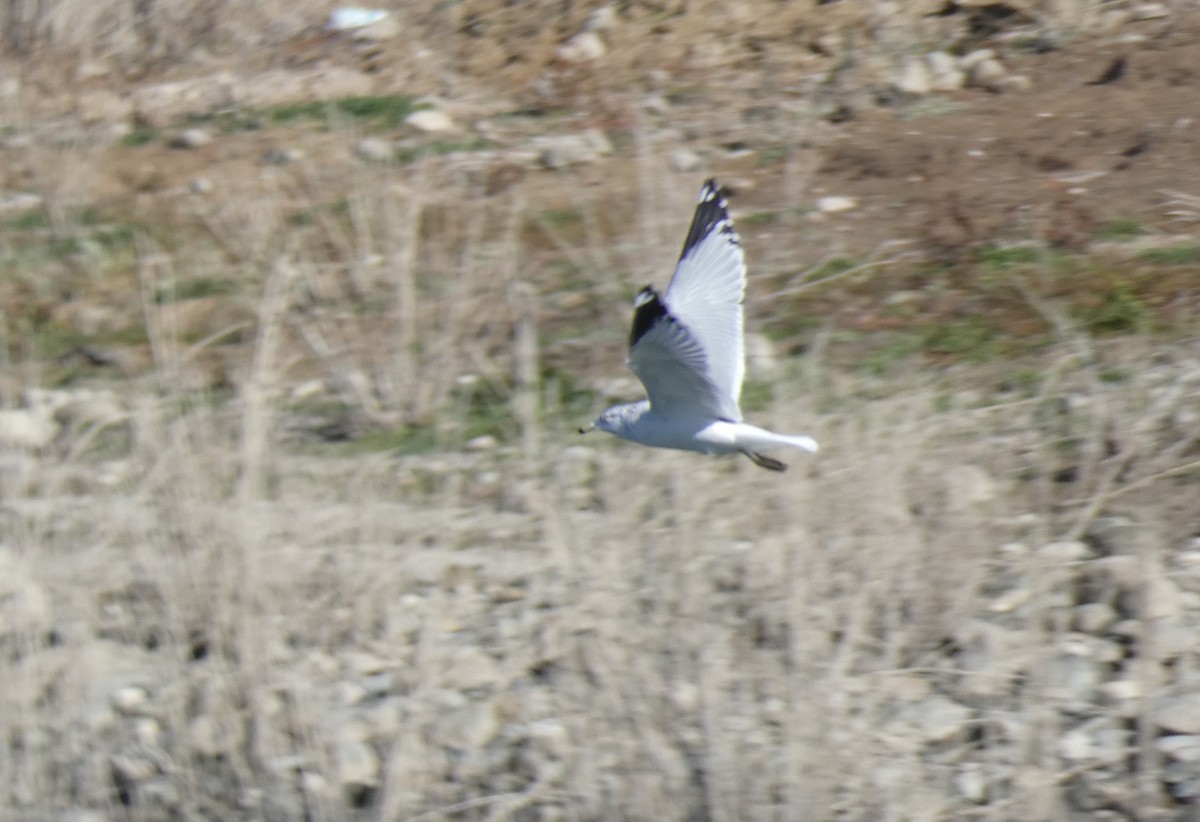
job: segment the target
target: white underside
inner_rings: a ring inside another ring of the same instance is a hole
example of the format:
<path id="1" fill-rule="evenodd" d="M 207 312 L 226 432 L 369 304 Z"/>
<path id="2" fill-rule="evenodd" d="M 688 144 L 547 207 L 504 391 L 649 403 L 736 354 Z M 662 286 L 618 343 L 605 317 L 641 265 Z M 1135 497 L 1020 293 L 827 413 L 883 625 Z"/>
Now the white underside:
<path id="1" fill-rule="evenodd" d="M 651 411 L 638 419 L 630 426 L 617 433 L 624 438 L 644 445 L 714 454 L 760 451 L 773 448 L 788 447 L 815 453 L 818 449 L 816 441 L 807 436 L 778 434 L 746 423 L 722 421 L 665 419 L 658 417 Z"/>

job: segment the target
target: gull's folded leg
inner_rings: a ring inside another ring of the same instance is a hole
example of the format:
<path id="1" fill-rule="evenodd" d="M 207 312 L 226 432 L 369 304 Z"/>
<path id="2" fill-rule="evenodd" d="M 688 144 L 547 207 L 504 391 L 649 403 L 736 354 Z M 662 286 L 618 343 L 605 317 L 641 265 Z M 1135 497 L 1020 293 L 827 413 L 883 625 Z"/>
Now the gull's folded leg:
<path id="1" fill-rule="evenodd" d="M 748 451 L 743 451 L 743 453 L 757 465 L 763 468 L 774 471 L 782 472 L 787 470 L 787 466 L 780 461 L 762 454 Z"/>

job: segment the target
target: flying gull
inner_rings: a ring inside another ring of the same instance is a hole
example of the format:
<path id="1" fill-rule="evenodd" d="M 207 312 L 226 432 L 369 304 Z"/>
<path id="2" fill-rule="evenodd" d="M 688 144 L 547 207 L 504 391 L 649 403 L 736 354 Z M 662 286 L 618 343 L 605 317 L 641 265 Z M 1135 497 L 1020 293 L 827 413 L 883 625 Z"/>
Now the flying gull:
<path id="1" fill-rule="evenodd" d="M 808 436 L 778 434 L 743 422 L 739 401 L 745 369 L 743 308 L 746 274 L 743 251 L 719 186 L 713 178 L 705 183 L 675 271 L 664 296 L 648 285 L 636 297 L 627 363 L 645 387 L 649 399 L 610 407 L 580 433 L 598 429 L 644 445 L 714 454 L 743 453 L 762 468 L 785 471 L 785 464 L 760 452 L 768 448 L 789 447 L 816 453 L 818 443 Z"/>

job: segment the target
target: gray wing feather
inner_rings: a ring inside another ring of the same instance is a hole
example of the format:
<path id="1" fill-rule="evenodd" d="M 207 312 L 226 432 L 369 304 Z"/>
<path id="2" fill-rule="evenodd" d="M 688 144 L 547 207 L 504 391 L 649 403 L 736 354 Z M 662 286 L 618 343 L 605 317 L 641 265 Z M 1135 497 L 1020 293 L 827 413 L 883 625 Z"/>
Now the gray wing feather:
<path id="1" fill-rule="evenodd" d="M 702 189 L 694 218 L 673 276 L 664 299 L 667 311 L 681 324 L 703 353 L 704 366 L 702 374 L 716 391 L 719 417 L 740 421 L 739 399 L 744 376 L 744 336 L 743 301 L 746 283 L 746 274 L 743 250 L 728 213 L 726 202 L 714 180 L 709 180 Z"/>
<path id="2" fill-rule="evenodd" d="M 645 387 L 652 407 L 665 415 L 678 418 L 701 417 L 739 420 L 741 416 L 730 416 L 737 411 L 736 403 L 731 405 L 707 376 L 707 356 L 693 334 L 667 311 L 653 289 L 648 288 L 639 293 L 627 363 Z"/>

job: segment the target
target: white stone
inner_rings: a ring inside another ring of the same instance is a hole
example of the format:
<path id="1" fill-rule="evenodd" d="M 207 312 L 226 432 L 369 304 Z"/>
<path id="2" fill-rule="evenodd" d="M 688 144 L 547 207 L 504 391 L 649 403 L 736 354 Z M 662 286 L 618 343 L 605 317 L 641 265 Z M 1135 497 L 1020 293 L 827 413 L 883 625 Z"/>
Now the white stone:
<path id="1" fill-rule="evenodd" d="M 607 52 L 607 48 L 602 38 L 594 31 L 588 30 L 575 35 L 559 47 L 556 52 L 558 58 L 566 62 L 575 63 L 589 62 L 603 57 Z"/>
<path id="2" fill-rule="evenodd" d="M 110 700 L 112 705 L 116 710 L 125 715 L 135 715 L 146 708 L 149 702 L 149 694 L 144 687 L 133 685 L 119 687 L 110 694 Z"/>
<path id="3" fill-rule="evenodd" d="M 398 19 L 393 15 L 388 15 L 378 21 L 355 30 L 353 35 L 355 40 L 368 43 L 379 42 L 394 39 L 404 32 Z"/>
<path id="4" fill-rule="evenodd" d="M 211 143 L 213 138 L 210 133 L 203 129 L 195 128 L 180 131 L 173 135 L 167 144 L 172 148 L 183 149 L 194 149 L 203 147 Z"/>
<path id="5" fill-rule="evenodd" d="M 1155 577 L 1148 582 L 1144 594 L 1144 603 L 1141 616 L 1146 619 L 1157 620 L 1178 619 L 1182 614 L 1182 606 L 1179 588 L 1173 581 L 1164 577 Z"/>
<path id="6" fill-rule="evenodd" d="M 1117 621 L 1118 615 L 1115 609 L 1107 603 L 1095 602 L 1080 605 L 1075 608 L 1075 621 L 1079 630 L 1089 634 L 1102 634 Z"/>
<path id="7" fill-rule="evenodd" d="M 683 148 L 678 148 L 671 153 L 670 160 L 670 165 L 673 171 L 680 173 L 693 173 L 699 170 L 702 164 L 702 161 L 699 155 L 689 149 Z"/>
<path id="8" fill-rule="evenodd" d="M 994 613 L 1009 613 L 1019 608 L 1030 600 L 1032 596 L 1032 589 L 1022 586 L 1010 590 L 1002 594 L 992 601 L 988 609 Z"/>
<path id="9" fill-rule="evenodd" d="M 373 137 L 365 137 L 355 142 L 354 152 L 360 159 L 377 162 L 391 159 L 394 155 L 394 148 L 391 142 L 381 138 Z"/>
<path id="10" fill-rule="evenodd" d="M 973 64 L 968 70 L 968 76 L 971 85 L 977 87 L 995 91 L 1001 90 L 997 87 L 1008 74 L 1004 66 L 997 60 L 993 58 L 988 58 Z"/>
<path id="11" fill-rule="evenodd" d="M 1187 734 L 1161 736 L 1156 742 L 1157 749 L 1166 756 L 1177 761 L 1192 763 L 1200 763 L 1200 736 Z"/>
<path id="12" fill-rule="evenodd" d="M 982 767 L 976 763 L 970 763 L 962 768 L 955 776 L 955 785 L 960 794 L 969 801 L 979 804 L 985 803 L 987 796 L 987 781 L 983 774 Z"/>
<path id="13" fill-rule="evenodd" d="M 412 113 L 405 118 L 405 124 L 427 133 L 441 133 L 455 130 L 457 126 L 450 116 L 443 111 L 435 109 L 424 109 Z"/>
<path id="14" fill-rule="evenodd" d="M 536 137 L 532 142 L 535 149 L 539 151 L 538 161 L 542 166 L 552 169 L 560 169 L 575 165 L 594 162 L 602 156 L 612 153 L 612 145 L 601 131 L 594 129 L 576 134 Z"/>
<path id="15" fill-rule="evenodd" d="M 1162 699 L 1154 712 L 1155 720 L 1160 727 L 1167 731 L 1180 734 L 1200 734 L 1200 692 L 1195 692 L 1166 697 Z"/>
<path id="16" fill-rule="evenodd" d="M 823 213 L 837 213 L 855 209 L 858 205 L 857 199 L 849 196 L 831 195 L 819 198 L 815 203 L 817 210 Z"/>
<path id="17" fill-rule="evenodd" d="M 975 65 L 983 61 L 995 58 L 995 53 L 993 49 L 989 48 L 981 48 L 968 53 L 959 59 L 959 66 L 963 69 L 968 71 Z"/>
<path id="18" fill-rule="evenodd" d="M 438 742 L 446 747 L 460 751 L 479 751 L 496 737 L 502 726 L 493 702 L 490 700 L 482 703 L 470 703 L 445 714 L 439 725 Z"/>
<path id="19" fill-rule="evenodd" d="M 960 734 L 971 716 L 971 709 L 940 695 L 933 695 L 914 706 L 914 717 L 916 726 L 920 729 L 926 741 L 932 742 L 949 740 Z"/>
<path id="20" fill-rule="evenodd" d="M 39 450 L 51 444 L 59 433 L 59 427 L 54 421 L 50 413 L 42 409 L 0 409 L 0 448 L 27 450 Z"/>
<path id="21" fill-rule="evenodd" d="M 355 790 L 378 787 L 381 767 L 379 758 L 374 749 L 364 742 L 351 739 L 344 739 L 337 745 L 335 756 L 337 779 L 343 789 Z"/>
<path id="22" fill-rule="evenodd" d="M 997 495 L 996 485 L 989 473 L 979 466 L 967 464 L 952 467 L 946 473 L 945 480 L 947 488 L 947 503 L 950 510 L 956 512 L 969 511 L 993 501 Z"/>
<path id="23" fill-rule="evenodd" d="M 1169 9 L 1165 4 L 1154 2 L 1147 2 L 1134 5 L 1130 10 L 1130 15 L 1132 19 L 1141 21 L 1155 19 L 1160 19 L 1169 16 Z"/>
<path id="24" fill-rule="evenodd" d="M 935 91 L 951 91 L 959 89 L 965 84 L 966 74 L 960 67 L 956 58 L 946 52 L 936 51 L 926 55 L 925 59 L 929 69 L 931 89 Z"/>
<path id="25" fill-rule="evenodd" d="M 440 682 L 443 687 L 456 691 L 464 691 L 497 685 L 500 680 L 500 669 L 493 657 L 480 649 L 472 647 L 465 647 L 457 650 L 452 656 L 448 664 L 441 674 Z"/>
<path id="26" fill-rule="evenodd" d="M 612 30 L 616 27 L 619 21 L 617 11 L 614 5 L 610 4 L 601 7 L 589 14 L 584 27 L 586 31 L 592 31 L 596 32 Z"/>
<path id="27" fill-rule="evenodd" d="M 1066 563 L 1080 561 L 1090 556 L 1090 551 L 1084 543 L 1077 541 L 1060 541 L 1047 544 L 1038 550 L 1037 555 L 1048 562 L 1057 563 Z"/>
<path id="28" fill-rule="evenodd" d="M 916 58 L 909 58 L 895 74 L 892 85 L 900 92 L 916 96 L 922 96 L 928 94 L 931 89 L 931 81 L 930 70 L 924 61 Z"/>

